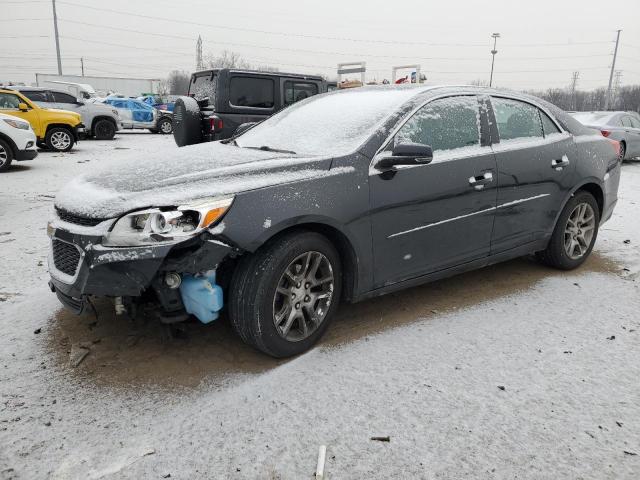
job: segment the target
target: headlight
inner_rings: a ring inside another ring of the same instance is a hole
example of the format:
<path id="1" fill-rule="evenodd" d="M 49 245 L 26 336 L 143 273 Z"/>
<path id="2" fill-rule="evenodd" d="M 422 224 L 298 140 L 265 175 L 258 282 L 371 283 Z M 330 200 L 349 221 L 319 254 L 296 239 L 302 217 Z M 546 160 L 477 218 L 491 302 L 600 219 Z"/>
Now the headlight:
<path id="1" fill-rule="evenodd" d="M 12 119 L 3 119 L 6 123 L 15 128 L 21 129 L 24 130 L 29 130 L 30 128 L 30 123 Z"/>
<path id="2" fill-rule="evenodd" d="M 232 204 L 233 198 L 224 199 L 214 200 L 209 199 L 191 203 L 174 209 L 167 209 L 155 208 L 131 213 L 121 217 L 103 239 L 103 246 L 136 246 L 178 242 L 194 236 L 212 226 L 221 219 Z"/>

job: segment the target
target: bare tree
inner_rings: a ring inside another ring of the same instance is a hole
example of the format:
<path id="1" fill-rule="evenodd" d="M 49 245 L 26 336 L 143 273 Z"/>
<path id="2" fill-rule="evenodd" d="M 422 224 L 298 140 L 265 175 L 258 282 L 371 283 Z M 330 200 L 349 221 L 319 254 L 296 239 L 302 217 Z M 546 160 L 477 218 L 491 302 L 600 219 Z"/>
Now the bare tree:
<path id="1" fill-rule="evenodd" d="M 205 68 L 229 68 L 250 69 L 251 65 L 242 58 L 240 54 L 226 50 L 216 57 L 210 54 L 206 54 L 204 62 Z"/>
<path id="2" fill-rule="evenodd" d="M 176 95 L 186 95 L 189 89 L 190 79 L 190 74 L 184 71 L 173 70 L 169 75 L 166 82 L 167 84 L 169 94 Z"/>

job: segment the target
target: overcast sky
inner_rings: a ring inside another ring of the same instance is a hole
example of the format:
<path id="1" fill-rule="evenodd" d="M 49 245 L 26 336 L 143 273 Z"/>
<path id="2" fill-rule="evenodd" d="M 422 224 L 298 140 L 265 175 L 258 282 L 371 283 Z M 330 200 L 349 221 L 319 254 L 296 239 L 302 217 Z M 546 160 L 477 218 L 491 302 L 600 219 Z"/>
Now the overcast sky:
<path id="1" fill-rule="evenodd" d="M 564 0 L 496 1 L 417 0 L 369 1 L 325 0 L 312 2 L 299 0 L 189 1 L 155 0 L 57 0 L 63 74 L 80 74 L 80 56 L 85 58 L 85 75 L 162 78 L 173 68 L 192 72 L 195 68 L 195 44 L 199 33 L 202 37 L 204 54 L 219 55 L 224 49 L 235 52 L 254 65 L 272 65 L 283 71 L 321 74 L 334 77 L 337 62 L 367 61 L 367 80 L 390 78 L 392 65 L 420 63 L 430 83 L 468 83 L 475 80 L 488 80 L 491 62 L 492 32 L 500 32 L 493 84 L 516 89 L 529 89 L 568 86 L 573 71 L 580 71 L 578 88 L 589 89 L 607 85 L 617 29 L 623 29 L 616 70 L 622 70 L 621 85 L 640 83 L 640 1 Z M 0 0 L 0 81 L 35 82 L 35 72 L 56 73 L 56 65 L 51 0 Z"/>

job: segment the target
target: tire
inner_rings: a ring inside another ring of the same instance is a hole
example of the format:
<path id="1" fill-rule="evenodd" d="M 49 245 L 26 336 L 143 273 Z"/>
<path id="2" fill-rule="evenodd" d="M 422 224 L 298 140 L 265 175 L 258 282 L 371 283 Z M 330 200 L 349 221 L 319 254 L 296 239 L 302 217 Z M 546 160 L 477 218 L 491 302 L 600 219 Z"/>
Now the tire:
<path id="1" fill-rule="evenodd" d="M 93 130 L 94 137 L 98 140 L 112 140 L 116 133 L 116 125 L 111 121 L 106 119 L 102 119 L 97 121 L 94 125 Z"/>
<path id="2" fill-rule="evenodd" d="M 75 141 L 73 134 L 69 129 L 62 127 L 54 127 L 47 131 L 45 138 L 45 142 L 48 149 L 61 152 L 65 152 L 69 151 L 73 148 Z"/>
<path id="3" fill-rule="evenodd" d="M 0 139 L 0 172 L 7 171 L 10 167 L 14 156 L 13 151 L 10 145 L 4 140 Z"/>
<path id="4" fill-rule="evenodd" d="M 546 250 L 537 253 L 538 258 L 544 263 L 555 268 L 566 270 L 575 269 L 585 261 L 591 253 L 597 237 L 600 220 L 600 214 L 598 205 L 593 195 L 585 191 L 578 191 L 568 201 L 560 215 Z M 585 213 L 581 220 L 579 208 L 583 208 Z M 592 220 L 588 222 L 585 221 L 592 216 Z M 590 238 L 587 232 L 591 232 Z M 576 234 L 581 231 L 581 235 Z"/>
<path id="5" fill-rule="evenodd" d="M 159 133 L 168 135 L 173 133 L 173 130 L 172 123 L 171 119 L 165 117 L 160 119 L 157 125 L 157 132 Z"/>
<path id="6" fill-rule="evenodd" d="M 43 150 L 47 150 L 48 148 L 45 142 L 43 141 L 37 141 L 36 144 L 37 147 Z"/>
<path id="7" fill-rule="evenodd" d="M 342 285 L 340 256 L 327 238 L 315 232 L 298 231 L 287 234 L 268 243 L 255 253 L 244 257 L 237 266 L 230 285 L 229 314 L 232 325 L 244 342 L 273 357 L 282 358 L 300 354 L 311 348 L 325 332 L 339 304 Z M 284 271 L 295 272 L 298 265 L 300 269 L 295 282 Z M 310 319 L 310 312 L 323 315 L 316 324 Z M 283 319 L 278 327 L 275 322 L 278 317 Z M 303 282 L 305 273 L 310 274 L 306 277 L 310 282 Z M 323 279 L 316 286 L 311 284 Z M 326 281 L 331 276 L 333 281 Z"/>
<path id="8" fill-rule="evenodd" d="M 620 144 L 620 149 L 619 158 L 620 162 L 623 162 L 625 160 L 626 154 L 626 143 L 623 141 L 621 141 Z"/>
<path id="9" fill-rule="evenodd" d="M 184 96 L 180 96 L 175 103 L 173 117 L 173 133 L 176 144 L 180 147 L 194 144 L 203 143 L 203 138 L 200 109 L 196 100 L 190 97 Z"/>

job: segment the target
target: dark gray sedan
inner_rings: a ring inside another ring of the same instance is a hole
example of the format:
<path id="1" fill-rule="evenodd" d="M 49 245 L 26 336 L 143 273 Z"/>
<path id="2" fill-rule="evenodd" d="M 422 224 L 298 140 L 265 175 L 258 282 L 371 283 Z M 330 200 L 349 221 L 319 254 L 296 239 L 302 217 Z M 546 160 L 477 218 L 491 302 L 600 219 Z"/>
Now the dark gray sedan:
<path id="1" fill-rule="evenodd" d="M 118 312 L 134 314 L 139 303 L 150 302 L 157 306 L 162 322 L 174 322 L 194 317 L 204 323 L 215 321 L 223 309 L 243 340 L 271 356 L 284 357 L 306 351 L 322 336 L 341 301 L 358 301 L 532 253 L 551 266 L 567 270 L 580 266 L 591 252 L 601 224 L 610 217 L 616 203 L 620 171 L 616 143 L 587 128 L 556 107 L 530 96 L 476 87 L 363 87 L 315 96 L 291 106 L 230 140 L 155 152 L 100 173 L 75 178 L 56 198 L 56 215 L 49 224 L 51 288 L 66 307 L 79 314 L 86 308 L 90 296 L 111 297 Z"/>
<path id="2" fill-rule="evenodd" d="M 613 112 L 607 111 L 599 112 L 596 111 L 592 112 L 572 112 L 571 115 L 586 126 L 599 130 L 603 136 L 620 142 L 620 158 L 623 160 L 629 160 L 640 156 L 640 115 L 634 112 Z"/>

